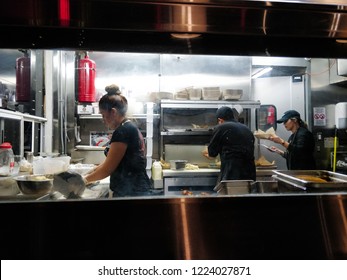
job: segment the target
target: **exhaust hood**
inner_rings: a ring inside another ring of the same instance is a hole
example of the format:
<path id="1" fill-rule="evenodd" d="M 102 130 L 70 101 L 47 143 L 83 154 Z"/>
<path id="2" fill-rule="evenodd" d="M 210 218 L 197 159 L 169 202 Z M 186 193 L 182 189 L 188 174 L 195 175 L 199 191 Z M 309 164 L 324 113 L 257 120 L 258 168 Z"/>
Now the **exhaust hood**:
<path id="1" fill-rule="evenodd" d="M 347 56 L 347 46 L 335 41 L 347 39 L 347 4 L 340 0 L 280 1 L 177 0 L 168 1 L 144 0 L 133 1 L 109 0 L 85 0 L 64 1 L 67 11 L 63 11 L 61 5 L 52 5 L 52 1 L 40 0 L 30 1 L 14 0 L 3 1 L 0 13 L 0 31 L 4 34 L 12 33 L 17 35 L 0 41 L 0 48 L 50 48 L 117 51 L 204 54 L 265 55 L 270 56 L 322 57 Z M 176 39 L 170 34 L 199 34 L 198 38 Z"/>

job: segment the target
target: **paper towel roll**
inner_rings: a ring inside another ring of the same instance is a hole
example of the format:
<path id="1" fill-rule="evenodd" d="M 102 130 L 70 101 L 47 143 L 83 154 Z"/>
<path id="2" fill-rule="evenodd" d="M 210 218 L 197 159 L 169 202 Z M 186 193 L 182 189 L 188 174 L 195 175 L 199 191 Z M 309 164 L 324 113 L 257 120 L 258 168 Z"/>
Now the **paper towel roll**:
<path id="1" fill-rule="evenodd" d="M 336 127 L 339 129 L 346 129 L 347 127 L 347 102 L 339 102 L 341 103 L 337 103 L 335 109 L 335 115 Z"/>
<path id="2" fill-rule="evenodd" d="M 334 128 L 335 124 L 335 111 L 336 105 L 334 104 L 330 104 L 326 106 L 326 127 L 329 128 Z"/>

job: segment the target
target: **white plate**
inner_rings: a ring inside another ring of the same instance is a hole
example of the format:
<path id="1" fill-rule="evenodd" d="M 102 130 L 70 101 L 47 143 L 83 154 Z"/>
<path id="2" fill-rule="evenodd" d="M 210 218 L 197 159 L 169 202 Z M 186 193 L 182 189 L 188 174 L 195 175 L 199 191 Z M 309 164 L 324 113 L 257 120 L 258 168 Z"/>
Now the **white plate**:
<path id="1" fill-rule="evenodd" d="M 74 147 L 78 150 L 83 150 L 96 151 L 103 150 L 106 148 L 104 147 L 94 146 L 82 145 L 78 145 Z"/>

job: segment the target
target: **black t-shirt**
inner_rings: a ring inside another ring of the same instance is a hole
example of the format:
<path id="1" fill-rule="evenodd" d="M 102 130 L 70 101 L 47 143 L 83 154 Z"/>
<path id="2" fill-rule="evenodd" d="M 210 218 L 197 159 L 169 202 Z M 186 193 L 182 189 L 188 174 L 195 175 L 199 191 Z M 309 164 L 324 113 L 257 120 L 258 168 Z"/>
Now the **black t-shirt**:
<path id="1" fill-rule="evenodd" d="M 229 121 L 217 126 L 214 131 L 208 149 L 209 156 L 215 157 L 219 154 L 221 158 L 221 180 L 256 180 L 256 172 L 254 160 L 254 137 L 249 128 L 245 125 L 236 121 Z"/>
<path id="2" fill-rule="evenodd" d="M 148 176 L 146 172 L 146 160 L 144 139 L 138 128 L 130 121 L 124 121 L 113 133 L 110 142 L 121 142 L 127 144 L 127 150 L 117 169 L 111 174 L 110 185 L 111 190 L 113 191 L 115 196 L 134 196 L 141 195 L 146 192 L 152 187 Z"/>

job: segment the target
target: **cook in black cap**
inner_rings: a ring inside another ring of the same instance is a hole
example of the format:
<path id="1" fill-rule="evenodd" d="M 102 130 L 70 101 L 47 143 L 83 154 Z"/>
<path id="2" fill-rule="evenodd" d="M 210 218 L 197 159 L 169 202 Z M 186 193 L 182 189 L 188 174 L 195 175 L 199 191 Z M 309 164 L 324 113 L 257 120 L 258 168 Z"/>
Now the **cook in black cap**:
<path id="1" fill-rule="evenodd" d="M 209 158 L 220 156 L 221 162 L 221 171 L 219 180 L 256 180 L 256 172 L 254 158 L 254 138 L 253 134 L 247 126 L 237 121 L 234 115 L 234 109 L 227 106 L 223 106 L 217 110 L 216 115 L 218 124 L 214 131 L 210 142 L 206 151 L 203 151 L 203 155 Z"/>
<path id="2" fill-rule="evenodd" d="M 280 123 L 282 123 L 288 121 L 288 120 L 293 118 L 300 119 L 300 115 L 297 111 L 293 110 L 289 110 L 287 111 L 286 111 L 280 119 L 275 122 Z"/>
<path id="3" fill-rule="evenodd" d="M 314 170 L 316 167 L 314 156 L 314 150 L 315 144 L 313 134 L 309 131 L 305 122 L 300 118 L 300 113 L 295 110 L 289 110 L 283 113 L 281 118 L 277 120 L 277 123 L 282 123 L 287 131 L 291 131 L 291 135 L 287 141 L 276 135 L 271 136 L 269 139 L 274 142 L 283 146 L 286 150 L 284 151 L 274 146 L 271 147 L 272 150 L 285 158 L 288 170 Z"/>

